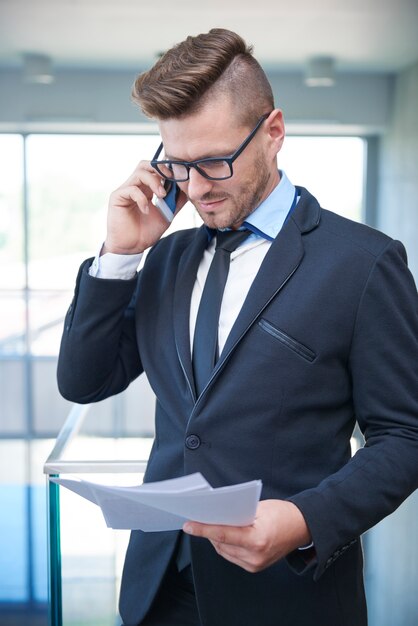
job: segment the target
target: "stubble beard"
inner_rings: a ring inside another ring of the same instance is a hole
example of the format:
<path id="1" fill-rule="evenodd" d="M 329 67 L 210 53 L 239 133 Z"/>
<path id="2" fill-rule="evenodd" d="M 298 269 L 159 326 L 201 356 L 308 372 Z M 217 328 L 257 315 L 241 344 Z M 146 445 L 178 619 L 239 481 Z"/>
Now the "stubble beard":
<path id="1" fill-rule="evenodd" d="M 231 228 L 238 228 L 245 220 L 259 205 L 265 193 L 270 177 L 270 173 L 265 159 L 263 155 L 259 154 L 255 160 L 252 171 L 241 185 L 241 192 L 237 195 L 233 195 L 214 191 L 207 194 L 200 199 L 203 203 L 223 199 L 231 206 L 228 210 L 219 214 L 215 211 L 211 212 L 200 212 L 198 205 L 194 205 L 196 209 L 206 226 L 216 229 Z"/>

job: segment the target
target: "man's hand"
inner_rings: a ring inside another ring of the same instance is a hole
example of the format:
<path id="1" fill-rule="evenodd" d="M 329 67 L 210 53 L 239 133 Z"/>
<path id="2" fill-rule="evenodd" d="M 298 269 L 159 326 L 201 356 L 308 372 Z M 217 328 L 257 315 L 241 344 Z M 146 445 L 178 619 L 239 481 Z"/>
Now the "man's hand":
<path id="1" fill-rule="evenodd" d="M 130 177 L 116 190 L 111 194 L 108 208 L 107 233 L 105 244 L 101 253 L 110 252 L 117 254 L 133 254 L 141 252 L 155 243 L 170 225 L 152 201 L 153 193 L 162 199 L 166 194 L 160 177 L 148 161 L 141 161 Z M 176 211 L 180 210 L 187 200 L 186 195 L 181 192 Z"/>
<path id="2" fill-rule="evenodd" d="M 253 573 L 263 570 L 282 558 L 295 549 L 311 542 L 311 536 L 303 516 L 299 509 L 291 502 L 280 500 L 266 500 L 259 503 L 255 521 L 251 526 L 243 527 L 237 527 L 222 525 L 210 525 L 193 522 L 188 522 L 183 526 L 183 531 L 194 536 L 206 538 L 210 540 L 218 554 L 249 572 Z"/>

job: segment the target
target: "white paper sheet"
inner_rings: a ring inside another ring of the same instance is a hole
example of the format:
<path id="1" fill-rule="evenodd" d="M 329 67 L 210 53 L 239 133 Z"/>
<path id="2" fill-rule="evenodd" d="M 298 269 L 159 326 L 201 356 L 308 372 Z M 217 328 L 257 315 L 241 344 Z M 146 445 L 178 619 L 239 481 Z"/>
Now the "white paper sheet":
<path id="1" fill-rule="evenodd" d="M 250 525 L 254 520 L 262 486 L 261 480 L 213 489 L 199 472 L 184 477 L 130 487 L 109 486 L 90 482 L 76 478 L 51 478 L 52 481 L 67 488 L 99 506 L 104 516 L 107 526 L 116 529 L 139 529 L 145 531 L 161 531 L 181 529 L 186 519 L 206 523 L 242 526 Z"/>

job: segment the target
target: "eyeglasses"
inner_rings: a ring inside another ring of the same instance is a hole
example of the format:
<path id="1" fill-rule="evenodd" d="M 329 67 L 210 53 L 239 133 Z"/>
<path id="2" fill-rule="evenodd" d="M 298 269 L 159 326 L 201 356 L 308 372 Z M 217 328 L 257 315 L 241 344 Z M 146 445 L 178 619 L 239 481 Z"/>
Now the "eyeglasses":
<path id="1" fill-rule="evenodd" d="M 151 166 L 155 168 L 160 175 L 164 178 L 174 182 L 184 182 L 189 180 L 190 169 L 194 168 L 204 177 L 210 180 L 224 180 L 232 177 L 233 173 L 232 164 L 249 144 L 262 124 L 268 117 L 271 113 L 266 113 L 258 121 L 255 127 L 234 153 L 230 156 L 212 157 L 190 161 L 164 160 L 157 160 L 163 148 L 163 143 L 161 143 L 156 153 L 151 161 Z"/>

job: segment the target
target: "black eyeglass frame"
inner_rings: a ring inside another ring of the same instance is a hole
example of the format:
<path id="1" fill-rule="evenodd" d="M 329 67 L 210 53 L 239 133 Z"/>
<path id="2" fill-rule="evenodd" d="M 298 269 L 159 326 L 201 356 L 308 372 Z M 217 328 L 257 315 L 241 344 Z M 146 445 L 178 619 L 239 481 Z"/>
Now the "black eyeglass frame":
<path id="1" fill-rule="evenodd" d="M 204 177 L 210 180 L 227 180 L 233 176 L 233 163 L 248 145 L 254 137 L 258 130 L 271 113 L 271 112 L 263 115 L 258 121 L 254 128 L 233 154 L 229 156 L 209 157 L 192 161 L 164 160 L 157 160 L 163 148 L 163 143 L 161 143 L 150 164 L 163 178 L 173 182 L 185 182 L 189 180 L 191 167 L 195 169 Z M 228 164 L 230 171 L 229 176 L 215 177 L 208 175 L 204 170 L 199 167 L 199 163 L 208 162 L 216 162 L 218 161 L 224 161 Z M 159 168 L 160 164 L 170 168 L 173 164 L 184 166 L 187 171 L 187 178 L 176 178 L 166 176 Z"/>

